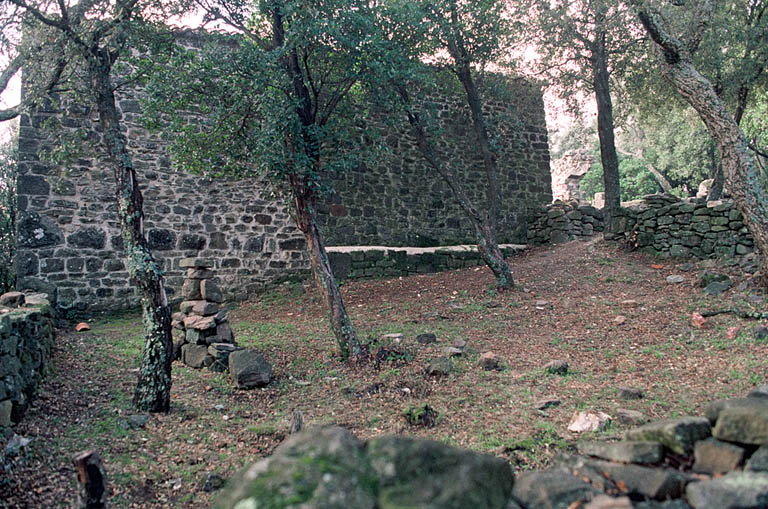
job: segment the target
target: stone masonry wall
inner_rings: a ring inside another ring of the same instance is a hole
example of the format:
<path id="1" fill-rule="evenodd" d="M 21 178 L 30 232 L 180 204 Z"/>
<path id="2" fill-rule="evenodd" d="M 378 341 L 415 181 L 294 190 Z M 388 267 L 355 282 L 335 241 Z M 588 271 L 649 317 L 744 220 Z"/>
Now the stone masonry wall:
<path id="1" fill-rule="evenodd" d="M 330 245 L 377 245 L 423 247 L 468 244 L 475 242 L 471 224 L 453 198 L 447 185 L 424 161 L 408 126 L 403 125 L 384 136 L 390 153 L 374 168 L 361 168 L 338 177 L 334 183 L 337 195 L 321 208 L 321 221 Z M 515 96 L 515 103 L 492 101 L 486 112 L 492 123 L 497 124 L 501 138 L 498 163 L 502 201 L 500 207 L 499 242 L 524 242 L 526 219 L 529 211 L 552 201 L 548 143 L 541 92 L 538 86 L 520 79 L 511 79 L 505 84 Z M 439 155 L 459 170 L 459 179 L 470 198 L 480 206 L 484 206 L 486 190 L 484 168 L 470 129 L 471 121 L 468 110 L 458 98 L 450 97 L 433 101 L 445 135 L 436 142 Z M 504 97 L 504 91 L 495 97 Z"/>
<path id="2" fill-rule="evenodd" d="M 46 371 L 55 337 L 50 305 L 44 295 L 28 296 L 28 302 L 21 308 L 10 310 L 5 308 L 0 310 L 0 430 L 20 420 L 37 391 L 39 382 Z"/>
<path id="3" fill-rule="evenodd" d="M 617 233 L 612 238 L 630 242 L 633 247 L 661 257 L 704 258 L 742 256 L 754 252 L 754 240 L 743 222 L 741 214 L 730 201 L 707 202 L 699 199 L 680 200 L 670 195 L 658 194 L 648 196 L 623 208 L 622 213 L 616 217 Z M 562 242 L 589 237 L 584 229 L 575 224 L 577 215 L 582 220 L 584 207 L 575 202 L 556 202 L 538 213 L 528 233 L 529 243 Z M 593 230 L 602 230 L 602 218 Z"/>
<path id="4" fill-rule="evenodd" d="M 50 293 L 60 310 L 78 312 L 126 308 L 138 302 L 125 267 L 116 213 L 113 175 L 99 146 L 95 110 L 71 103 L 63 113 L 52 102 L 25 116 L 20 121 L 18 179 L 17 266 L 18 288 Z M 118 104 L 144 196 L 145 227 L 150 245 L 167 275 L 169 294 L 176 299 L 184 276 L 178 261 L 189 256 L 214 259 L 217 278 L 227 300 L 242 300 L 281 280 L 305 278 L 310 268 L 304 251 L 305 243 L 283 203 L 273 200 L 259 180 L 214 180 L 173 170 L 162 139 L 146 131 L 140 123 L 140 90 L 123 87 L 118 90 Z M 395 245 L 467 242 L 470 230 L 441 181 L 427 171 L 405 128 L 387 134 L 394 156 L 365 172 L 351 172 L 336 183 L 339 192 L 321 211 L 321 223 L 330 245 L 357 244 Z M 542 101 L 538 87 L 516 79 L 509 82 L 520 104 L 496 105 L 492 110 L 512 112 L 523 127 L 506 130 L 500 164 L 504 197 L 501 241 L 520 234 L 529 205 L 551 201 L 548 151 Z M 475 197 L 481 192 L 481 170 L 470 156 L 474 144 L 462 126 L 467 123 L 465 112 L 456 111 L 449 100 L 441 111 L 448 128 L 442 143 L 456 165 L 468 168 L 464 173 Z M 54 146 L 43 124 L 58 121 L 57 132 L 80 133 L 90 151 L 56 167 L 41 161 L 41 150 Z"/>

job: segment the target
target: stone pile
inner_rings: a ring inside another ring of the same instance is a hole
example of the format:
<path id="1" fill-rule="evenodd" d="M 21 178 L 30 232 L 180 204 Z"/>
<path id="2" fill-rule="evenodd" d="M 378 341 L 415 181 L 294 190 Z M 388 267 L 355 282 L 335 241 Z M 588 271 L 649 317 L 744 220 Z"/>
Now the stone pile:
<path id="1" fill-rule="evenodd" d="M 574 200 L 566 202 L 558 200 L 546 207 L 533 221 L 529 226 L 527 236 L 529 243 L 535 244 L 552 243 L 562 243 L 574 240 L 591 238 L 595 233 L 603 230 L 603 212 L 594 207 Z"/>
<path id="2" fill-rule="evenodd" d="M 576 448 L 579 454 L 562 454 L 551 469 L 514 474 L 509 463 L 502 459 L 427 440 L 400 436 L 378 437 L 362 442 L 343 428 L 331 427 L 309 430 L 290 437 L 272 455 L 246 468 L 229 483 L 227 489 L 216 501 L 216 507 L 417 507 L 426 508 L 461 507 L 512 509 L 562 508 L 605 509 L 629 508 L 708 509 L 768 507 L 768 386 L 762 386 L 743 398 L 716 401 L 708 406 L 704 417 L 684 417 L 645 424 L 627 432 L 625 442 L 580 442 Z"/>
<path id="3" fill-rule="evenodd" d="M 176 345 L 180 352 L 180 359 L 187 365 L 194 368 L 208 367 L 212 371 L 222 372 L 227 371 L 229 363 L 229 355 L 238 349 L 228 320 L 227 309 L 222 306 L 224 299 L 220 289 L 214 280 L 213 260 L 194 258 L 185 258 L 180 261 L 180 267 L 187 270 L 181 291 L 183 300 L 180 305 L 180 311 L 174 314 L 172 326 L 184 332 L 182 341 Z"/>

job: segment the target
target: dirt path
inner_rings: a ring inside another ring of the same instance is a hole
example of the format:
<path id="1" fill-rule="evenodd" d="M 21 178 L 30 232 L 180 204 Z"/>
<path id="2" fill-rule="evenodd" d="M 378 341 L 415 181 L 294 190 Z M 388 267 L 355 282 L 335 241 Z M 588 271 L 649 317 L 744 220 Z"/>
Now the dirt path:
<path id="1" fill-rule="evenodd" d="M 651 419 L 698 412 L 708 400 L 744 393 L 751 386 L 765 382 L 768 344 L 753 339 L 751 322 L 724 315 L 710 319 L 703 329 L 691 326 L 691 312 L 731 306 L 765 310 L 764 297 L 736 267 L 716 269 L 731 274 L 735 287 L 719 298 L 707 296 L 696 286 L 702 265 L 680 267 L 604 244 L 575 242 L 553 248 L 536 248 L 510 259 L 520 290 L 498 294 L 492 287 L 493 277 L 484 267 L 404 278 L 346 283 L 342 289 L 360 335 L 372 339 L 379 360 L 358 372 L 339 362 L 317 294 L 298 285 L 286 286 L 231 311 L 237 342 L 263 351 L 273 365 L 277 379 L 264 390 L 234 391 L 222 375 L 175 365 L 172 413 L 152 416 L 144 428 L 130 429 L 124 424 L 132 412 L 130 402 L 141 341 L 141 318 L 128 315 L 95 322 L 86 334 L 62 333 L 57 340 L 54 366 L 31 410 L 15 431 L 32 442 L 0 477 L 0 507 L 53 507 L 68 505 L 75 494 L 70 458 L 78 451 L 93 447 L 102 454 L 112 484 L 112 507 L 206 507 L 212 496 L 203 487 L 210 474 L 227 477 L 248 461 L 268 454 L 284 437 L 293 408 L 300 408 L 309 424 L 341 423 L 362 437 L 398 432 L 420 435 L 500 455 L 521 469 L 544 465 L 555 451 L 570 447 L 576 437 L 565 430 L 574 410 L 604 411 L 612 416 L 620 407 L 640 411 Z M 454 360 L 455 372 L 444 379 L 425 376 L 426 365 L 457 339 L 467 342 L 467 352 Z M 402 415 L 410 406 L 428 404 L 440 412 L 436 428 L 409 427 Z M 491 351 L 504 360 L 505 371 L 484 371 L 477 365 L 480 352 Z M 542 366 L 552 359 L 565 359 L 571 367 L 567 376 L 544 375 Z M 619 386 L 641 387 L 647 397 L 632 402 L 618 399 Z M 558 398 L 560 405 L 542 412 L 534 408 L 535 401 L 547 397 Z M 416 334 L 434 332 L 440 342 L 425 346 L 415 342 Z M 616 423 L 598 437 L 618 436 L 627 427 Z M 686 278 L 682 284 L 667 284 L 665 277 L 678 273 Z M 402 343 L 381 337 L 386 333 L 403 333 Z M 728 340 L 727 328 L 741 326 L 741 333 Z"/>

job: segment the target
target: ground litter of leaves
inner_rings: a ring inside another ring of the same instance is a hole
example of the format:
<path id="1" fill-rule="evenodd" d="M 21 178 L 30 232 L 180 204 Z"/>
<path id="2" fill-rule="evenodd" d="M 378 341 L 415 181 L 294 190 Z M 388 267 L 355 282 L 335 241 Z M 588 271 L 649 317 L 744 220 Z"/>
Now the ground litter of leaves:
<path id="1" fill-rule="evenodd" d="M 709 400 L 744 394 L 749 388 L 765 382 L 768 342 L 754 338 L 756 322 L 725 314 L 710 318 L 700 327 L 691 320 L 694 312 L 732 307 L 765 311 L 764 296 L 751 279 L 735 265 L 663 261 L 598 240 L 531 249 L 509 260 L 519 289 L 495 292 L 491 273 L 484 266 L 402 278 L 347 282 L 342 288 L 346 304 L 361 337 L 371 342 L 372 360 L 366 367 L 350 367 L 339 360 L 318 293 L 307 285 L 285 285 L 229 312 L 238 344 L 262 351 L 273 367 L 276 379 L 265 389 L 235 390 L 224 375 L 174 364 L 173 404 L 170 414 L 150 416 L 145 428 L 127 427 L 142 341 L 140 316 L 129 314 L 93 321 L 90 332 L 58 332 L 52 368 L 34 404 L 14 431 L 32 442 L 0 472 L 0 507 L 68 507 L 77 495 L 71 458 L 80 451 L 94 447 L 102 456 L 110 484 L 111 507 L 207 507 L 213 499 L 213 475 L 227 479 L 242 466 L 269 454 L 285 438 L 294 409 L 302 411 L 306 425 L 336 424 L 349 428 L 361 438 L 394 433 L 422 436 L 505 457 L 517 470 L 544 467 L 557 451 L 570 449 L 579 437 L 565 429 L 576 410 L 613 413 L 620 408 L 642 411 L 650 420 L 699 413 Z M 467 342 L 462 355 L 453 359 L 456 372 L 442 378 L 426 376 L 427 364 L 459 339 Z M 704 268 L 728 274 L 735 286 L 719 297 L 707 296 L 697 284 Z M 428 405 L 439 412 L 433 428 L 408 425 L 403 415 L 410 407 Z M 503 371 L 485 371 L 478 364 L 479 355 L 489 350 L 503 361 Z M 566 360 L 571 368 L 566 376 L 546 374 L 542 366 L 554 359 Z M 608 439 L 619 437 L 627 427 L 614 422 L 605 431 L 590 434 L 589 438 Z M 627 401 L 617 396 L 620 385 L 643 389 L 645 398 Z M 423 346 L 414 340 L 421 333 L 435 333 L 439 342 Z M 562 403 L 542 411 L 534 403 L 549 396 Z M 666 277 L 675 273 L 686 277 L 681 284 L 668 284 Z M 403 333 L 401 342 L 386 334 Z"/>

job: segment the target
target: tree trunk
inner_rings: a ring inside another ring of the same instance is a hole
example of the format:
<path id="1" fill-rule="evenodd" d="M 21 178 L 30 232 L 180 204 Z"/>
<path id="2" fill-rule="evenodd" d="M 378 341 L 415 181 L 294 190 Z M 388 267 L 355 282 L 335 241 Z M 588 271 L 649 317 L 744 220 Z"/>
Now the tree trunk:
<path id="1" fill-rule="evenodd" d="M 609 73 L 607 67 L 607 58 L 604 37 L 599 35 L 592 54 L 594 69 L 594 81 L 593 86 L 595 93 L 597 107 L 598 133 L 599 137 L 605 196 L 604 215 L 604 230 L 606 234 L 615 233 L 614 219 L 619 211 L 621 203 L 619 165 L 614 136 L 614 125 L 610 92 Z"/>
<path id="2" fill-rule="evenodd" d="M 760 181 L 749 152 L 745 136 L 716 93 L 711 83 L 697 71 L 683 45 L 669 34 L 660 17 L 645 6 L 636 1 L 639 18 L 661 51 L 662 69 L 664 75 L 675 87 L 681 95 L 698 113 L 718 147 L 721 157 L 721 163 L 727 186 L 737 208 L 742 213 L 744 221 L 752 234 L 760 255 L 763 284 L 768 287 L 768 194 Z"/>
<path id="3" fill-rule="evenodd" d="M 366 348 L 362 345 L 347 312 L 324 245 L 324 240 L 317 223 L 314 200 L 303 184 L 299 182 L 298 177 L 292 175 L 291 186 L 293 195 L 297 225 L 304 235 L 307 244 L 306 248 L 314 277 L 320 291 L 324 294 L 329 314 L 330 325 L 338 344 L 342 359 L 362 363 L 367 357 Z"/>
<path id="4" fill-rule="evenodd" d="M 499 248 L 496 236 L 501 196 L 498 179 L 497 156 L 490 144 L 490 139 L 482 110 L 482 101 L 472 74 L 469 55 L 460 32 L 457 28 L 453 38 L 448 41 L 448 50 L 453 60 L 457 77 L 464 88 L 472 119 L 472 125 L 483 161 L 486 177 L 486 185 L 487 207 L 485 215 L 482 220 L 474 207 L 474 217 L 479 218 L 473 222 L 475 227 L 479 253 L 485 262 L 495 275 L 497 287 L 503 289 L 514 289 L 514 280 L 510 269 Z M 451 3 L 451 19 L 455 28 L 459 26 L 456 4 Z M 460 188 L 455 182 L 450 187 L 454 189 Z M 465 203 L 470 204 L 465 195 Z"/>
<path id="5" fill-rule="evenodd" d="M 486 265 L 491 269 L 496 279 L 497 288 L 514 288 L 514 279 L 510 268 L 498 246 L 493 228 L 487 218 L 483 216 L 471 201 L 458 181 L 455 170 L 451 167 L 442 163 L 439 159 L 435 149 L 428 138 L 418 115 L 411 110 L 410 98 L 404 86 L 397 85 L 398 93 L 407 110 L 407 114 L 418 148 L 427 162 L 441 177 L 449 187 L 455 199 L 472 223 L 475 230 L 475 234 L 478 251 Z"/>
<path id="6" fill-rule="evenodd" d="M 125 138 L 121 130 L 110 75 L 112 60 L 105 50 L 89 59 L 89 75 L 99 114 L 99 121 L 104 143 L 111 161 L 115 178 L 118 209 L 124 251 L 128 258 L 128 270 L 133 283 L 138 288 L 142 304 L 145 338 L 138 380 L 134 395 L 134 403 L 138 409 L 153 412 L 167 412 L 170 408 L 172 345 L 170 310 L 164 286 L 164 279 L 160 268 L 150 252 L 144 232 L 143 200 L 130 154 L 127 149 Z"/>
<path id="7" fill-rule="evenodd" d="M 329 314 L 330 325 L 339 346 L 342 359 L 350 359 L 361 364 L 367 357 L 367 351 L 361 343 L 347 312 L 325 248 L 323 237 L 317 223 L 314 192 L 309 188 L 306 176 L 289 173 L 288 178 L 294 204 L 295 220 L 306 241 L 306 247 L 315 280 L 321 292 L 324 293 Z M 301 134 L 303 155 L 313 166 L 312 171 L 318 174 L 322 172 L 320 165 L 320 143 L 315 134 L 316 120 L 311 96 L 300 66 L 297 49 L 293 47 L 281 57 L 281 64 L 291 80 L 293 98 L 297 101 L 294 112 L 300 120 L 302 128 Z M 285 48 L 285 31 L 281 6 L 274 3 L 270 9 L 273 45 L 277 48 Z M 288 146 L 296 147 L 289 136 L 286 142 Z"/>
<path id="8" fill-rule="evenodd" d="M 107 507 L 107 500 L 108 494 L 106 473 L 98 453 L 94 450 L 88 450 L 75 456 L 72 461 L 77 473 L 77 479 L 80 486 L 77 505 L 77 509 L 103 509 Z"/>

